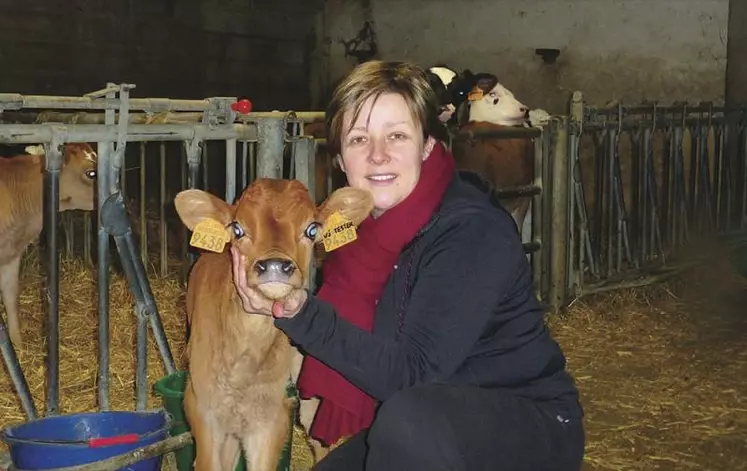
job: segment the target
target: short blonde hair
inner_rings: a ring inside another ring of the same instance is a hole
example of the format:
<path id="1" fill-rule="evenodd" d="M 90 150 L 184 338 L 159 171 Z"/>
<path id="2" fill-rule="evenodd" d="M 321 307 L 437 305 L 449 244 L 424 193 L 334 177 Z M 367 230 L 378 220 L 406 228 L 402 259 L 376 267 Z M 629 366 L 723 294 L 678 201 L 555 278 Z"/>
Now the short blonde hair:
<path id="1" fill-rule="evenodd" d="M 356 121 L 365 102 L 373 96 L 375 101 L 381 94 L 396 93 L 402 96 L 410 111 L 414 122 L 420 125 L 424 138 L 430 135 L 440 135 L 443 131 L 437 116 L 438 106 L 437 95 L 430 85 L 426 71 L 417 65 L 409 62 L 372 60 L 358 65 L 337 85 L 326 112 L 327 146 L 332 155 L 340 155 L 342 137 L 346 132 L 343 128 L 344 115 L 352 110 L 351 126 Z"/>

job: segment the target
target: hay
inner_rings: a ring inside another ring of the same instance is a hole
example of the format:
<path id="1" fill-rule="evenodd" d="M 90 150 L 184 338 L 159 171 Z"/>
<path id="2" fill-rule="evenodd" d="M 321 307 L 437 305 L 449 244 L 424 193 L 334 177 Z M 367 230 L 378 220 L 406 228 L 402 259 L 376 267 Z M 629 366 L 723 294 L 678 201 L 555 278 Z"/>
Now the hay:
<path id="1" fill-rule="evenodd" d="M 549 325 L 568 358 L 568 365 L 578 384 L 586 414 L 587 441 L 584 470 L 689 469 L 743 469 L 747 458 L 747 386 L 747 341 L 743 299 L 731 299 L 747 289 L 745 280 L 736 276 L 725 257 L 719 263 L 659 286 L 603 294 L 574 303 L 566 316 L 550 318 Z M 61 258 L 61 350 L 61 408 L 64 413 L 96 410 L 96 274 L 79 260 Z M 135 324 L 126 280 L 113 272 L 111 283 L 111 406 L 120 409 L 134 409 Z M 21 302 L 26 344 L 17 350 L 39 411 L 43 411 L 45 346 L 42 331 L 41 279 L 38 257 L 33 250 L 25 259 Z M 175 359 L 181 368 L 185 329 L 184 296 L 176 277 L 161 278 L 150 275 L 151 283 Z M 0 427 L 25 420 L 5 372 L 0 375 Z M 310 470 L 311 457 L 300 428 L 294 429 L 293 468 L 300 470 Z M 154 342 L 150 339 L 148 375 L 150 386 L 165 374 Z M 150 396 L 148 407 L 160 407 L 160 399 Z"/>
<path id="2" fill-rule="evenodd" d="M 665 284 L 601 295 L 573 305 L 566 316 L 550 319 L 550 328 L 568 357 L 568 365 L 579 386 L 586 415 L 587 443 L 584 470 L 689 469 L 729 470 L 745 469 L 747 454 L 747 319 L 744 315 L 744 301 L 747 283 L 736 275 L 726 260 L 722 259 Z"/>
<path id="3" fill-rule="evenodd" d="M 73 413 L 97 410 L 97 304 L 96 269 L 85 265 L 81 260 L 61 256 L 60 268 L 60 413 Z M 136 326 L 133 305 L 126 278 L 112 270 L 110 284 L 110 404 L 112 409 L 135 410 Z M 22 286 L 20 298 L 24 345 L 16 348 L 18 356 L 38 411 L 43 416 L 45 409 L 46 368 L 44 362 L 46 354 L 46 336 L 43 330 L 45 308 L 42 304 L 41 287 L 44 280 L 37 249 L 32 247 L 24 257 L 21 280 Z M 178 272 L 163 278 L 155 276 L 148 266 L 151 286 L 177 368 L 185 369 L 183 356 L 186 330 L 186 316 L 184 308 L 184 291 L 178 281 Z M 0 428 L 26 420 L 7 373 L 4 367 L 0 376 Z M 161 400 L 152 394 L 152 385 L 166 374 L 153 337 L 149 330 L 148 365 L 148 378 L 149 388 L 148 407 L 161 407 Z M 303 441 L 303 432 L 294 431 L 293 456 L 297 469 L 309 469 L 311 460 L 308 448 Z M 2 443 L 0 452 L 7 448 Z"/>

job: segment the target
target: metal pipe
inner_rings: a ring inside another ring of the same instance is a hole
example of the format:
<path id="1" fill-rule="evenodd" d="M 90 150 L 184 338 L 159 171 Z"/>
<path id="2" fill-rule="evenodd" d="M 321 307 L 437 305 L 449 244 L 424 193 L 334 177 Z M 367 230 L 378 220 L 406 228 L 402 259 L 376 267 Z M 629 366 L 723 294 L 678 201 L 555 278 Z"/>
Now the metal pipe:
<path id="1" fill-rule="evenodd" d="M 285 133 L 285 125 L 283 119 L 271 118 L 261 118 L 257 123 L 258 148 L 257 157 L 257 178 L 282 178 L 282 164 Z"/>
<path id="2" fill-rule="evenodd" d="M 61 149 L 64 138 L 62 129 L 52 128 L 52 139 L 45 145 L 44 200 L 44 209 L 43 224 L 47 231 L 47 243 L 48 257 L 46 294 L 48 311 L 47 335 L 47 415 L 57 415 L 59 402 L 59 259 L 57 229 L 59 210 L 59 179 L 63 161 Z"/>
<path id="3" fill-rule="evenodd" d="M 28 420 L 33 420 L 37 418 L 37 411 L 30 392 L 27 381 L 24 374 L 17 357 L 15 349 L 9 338 L 7 328 L 1 316 L 0 317 L 0 350 L 10 378 L 14 388 L 20 400 L 21 405 Z"/>
<path id="4" fill-rule="evenodd" d="M 97 223 L 98 227 L 97 263 L 98 311 L 98 395 L 99 409 L 104 411 L 110 409 L 109 394 L 110 335 L 109 320 L 109 235 L 103 227 L 100 216 Z M 98 214 L 101 215 L 103 206 L 109 195 L 110 185 L 109 179 L 110 173 L 110 158 L 112 145 L 108 142 L 98 142 L 97 180 L 98 198 Z"/>
<path id="5" fill-rule="evenodd" d="M 456 141 L 486 139 L 490 138 L 505 139 L 527 139 L 536 138 L 541 136 L 542 130 L 535 127 L 530 128 L 520 127 L 503 127 L 505 128 L 479 130 L 459 131 L 452 135 L 452 140 Z"/>
<path id="6" fill-rule="evenodd" d="M 107 98 L 103 99 L 94 96 L 95 92 L 83 97 L 65 96 L 28 95 L 9 93 L 0 93 L 0 110 L 41 109 L 45 108 L 56 109 L 116 110 L 120 108 L 120 100 L 113 96 L 116 90 L 107 89 Z M 212 104 L 208 99 L 198 100 L 177 100 L 165 98 L 130 99 L 130 109 L 138 111 L 154 112 L 175 111 L 205 111 L 212 108 Z"/>
<path id="7" fill-rule="evenodd" d="M 160 262 L 160 273 L 163 278 L 168 274 L 168 246 L 167 233 L 168 227 L 165 215 L 165 207 L 167 202 L 166 189 L 166 175 L 167 169 L 166 160 L 166 143 L 162 142 L 160 145 L 159 202 L 159 216 Z"/>
<path id="8" fill-rule="evenodd" d="M 61 112 L 48 109 L 40 112 L 20 111 L 4 111 L 0 116 L 9 121 L 32 124 L 40 121 L 71 124 L 105 124 L 105 119 L 99 109 L 92 112 Z M 204 110 L 199 112 L 191 112 L 160 109 L 158 110 L 148 110 L 144 113 L 140 112 L 129 113 L 126 120 L 129 125 L 150 123 L 153 118 L 152 113 L 169 113 L 158 117 L 159 124 L 180 124 L 201 123 L 204 117 Z M 283 118 L 287 117 L 287 112 L 253 112 L 246 115 L 236 115 L 236 121 L 243 123 L 252 123 L 259 119 L 268 118 Z M 290 123 L 307 123 L 324 119 L 324 112 L 308 111 L 304 112 L 295 112 L 296 116 L 286 119 Z M 130 99 L 130 109 L 134 109 L 133 104 L 138 99 Z M 0 112 L 2 109 L 2 104 L 0 104 Z"/>
<path id="9" fill-rule="evenodd" d="M 147 249 L 148 245 L 148 236 L 147 225 L 148 223 L 146 213 L 147 209 L 146 205 L 147 197 L 146 187 L 147 187 L 146 171 L 147 167 L 146 163 L 147 143 L 142 141 L 140 144 L 140 207 L 139 215 L 140 221 L 140 256 L 144 264 L 147 263 L 148 257 Z"/>
<path id="10" fill-rule="evenodd" d="M 551 122 L 551 129 L 556 135 L 552 165 L 553 174 L 551 203 L 552 209 L 550 246 L 552 247 L 550 263 L 550 282 L 548 303 L 553 310 L 559 310 L 565 305 L 566 297 L 565 287 L 566 283 L 566 266 L 567 248 L 566 241 L 568 233 L 567 220 L 567 197 L 569 192 L 567 187 L 568 153 L 568 117 L 556 117 Z"/>
<path id="11" fill-rule="evenodd" d="M 152 141 L 167 141 L 190 140 L 196 138 L 207 140 L 239 139 L 253 141 L 257 141 L 257 131 L 255 126 L 250 124 L 236 124 L 217 126 L 211 126 L 200 124 L 163 125 L 153 124 L 149 125 L 136 125 L 128 126 L 127 142 Z M 33 144 L 41 142 L 49 142 L 52 138 L 52 124 L 31 125 L 17 124 L 0 124 L 0 143 L 13 144 Z M 117 129 L 113 126 L 101 125 L 67 125 L 61 127 L 65 133 L 67 142 L 115 142 L 118 137 Z"/>
<path id="12" fill-rule="evenodd" d="M 543 228 L 542 213 L 542 208 L 545 198 L 545 188 L 543 184 L 543 175 L 544 159 L 543 159 L 545 136 L 542 132 L 540 136 L 534 139 L 534 173 L 533 186 L 539 189 L 539 192 L 533 196 L 532 200 L 531 209 L 532 224 L 531 225 L 531 241 L 539 245 L 539 250 L 532 253 L 531 264 L 532 262 L 533 282 L 534 288 L 537 293 L 541 293 L 542 288 L 541 284 L 542 276 L 542 263 L 546 250 L 544 250 L 542 232 Z"/>
<path id="13" fill-rule="evenodd" d="M 236 166 L 237 155 L 236 151 L 237 143 L 236 139 L 230 139 L 225 141 L 226 151 L 226 179 L 225 198 L 227 203 L 232 204 L 236 196 L 236 185 L 237 183 L 236 174 L 237 164 Z"/>

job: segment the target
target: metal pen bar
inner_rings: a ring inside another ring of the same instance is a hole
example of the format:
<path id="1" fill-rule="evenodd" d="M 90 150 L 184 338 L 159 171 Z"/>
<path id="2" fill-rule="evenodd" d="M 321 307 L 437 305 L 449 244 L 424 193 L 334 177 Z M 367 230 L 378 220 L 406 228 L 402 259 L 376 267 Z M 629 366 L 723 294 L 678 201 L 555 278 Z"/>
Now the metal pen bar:
<path id="1" fill-rule="evenodd" d="M 47 249 L 48 253 L 47 282 L 45 289 L 47 302 L 47 416 L 59 414 L 59 268 L 58 236 L 57 228 L 59 212 L 60 174 L 63 162 L 63 157 L 61 150 L 64 138 L 63 130 L 58 128 L 52 128 L 52 135 L 50 141 L 45 145 L 44 198 L 44 207 L 43 224 L 47 231 Z"/>
<path id="2" fill-rule="evenodd" d="M 257 178 L 282 178 L 282 159 L 285 137 L 285 130 L 283 121 L 275 119 L 260 119 L 257 124 L 258 127 L 257 132 L 258 137 L 257 152 Z"/>
<path id="3" fill-rule="evenodd" d="M 1 316 L 0 317 L 0 353 L 1 353 L 12 384 L 20 400 L 22 408 L 28 420 L 32 420 L 36 419 L 38 414 L 28 386 L 26 378 L 21 367 L 14 347 L 10 340 L 7 328 Z"/>
<path id="4" fill-rule="evenodd" d="M 147 181 L 146 176 L 147 166 L 146 162 L 147 146 L 147 142 L 140 142 L 140 186 L 139 190 L 140 196 L 139 208 L 140 230 L 140 256 L 144 264 L 147 263 L 148 257 L 147 248 L 149 243 L 148 238 L 147 204 L 147 191 L 146 193 Z"/>
<path id="5" fill-rule="evenodd" d="M 526 139 L 536 138 L 541 136 L 542 130 L 535 127 L 530 128 L 520 127 L 507 127 L 502 128 L 478 130 L 460 131 L 453 134 L 452 141 L 486 139 L 488 138 L 507 139 L 521 138 Z"/>
<path id="6" fill-rule="evenodd" d="M 166 143 L 161 141 L 160 146 L 159 200 L 159 233 L 160 245 L 159 249 L 160 255 L 160 273 L 162 277 L 167 276 L 168 272 L 168 239 L 167 241 L 168 226 L 165 215 L 165 208 L 167 203 L 166 184 L 167 160 Z"/>
<path id="7" fill-rule="evenodd" d="M 235 198 L 237 193 L 237 187 L 236 189 L 237 181 L 236 175 L 237 165 L 237 139 L 229 139 L 225 141 L 226 151 L 226 160 L 225 164 L 226 168 L 225 197 L 227 203 L 233 204 Z"/>
<path id="8" fill-rule="evenodd" d="M 170 125 L 151 124 L 149 125 L 136 125 L 128 126 L 127 142 L 150 141 L 167 141 L 190 140 L 196 138 L 207 140 L 222 140 L 234 138 L 253 141 L 257 140 L 257 133 L 255 125 L 235 124 L 216 126 L 211 126 L 200 124 L 178 125 L 174 124 Z M 34 124 L 0 124 L 0 142 L 7 144 L 34 144 L 40 142 L 49 142 L 52 138 L 52 124 Z M 66 125 L 62 127 L 66 136 L 66 142 L 115 142 L 118 136 L 115 126 L 100 125 Z"/>

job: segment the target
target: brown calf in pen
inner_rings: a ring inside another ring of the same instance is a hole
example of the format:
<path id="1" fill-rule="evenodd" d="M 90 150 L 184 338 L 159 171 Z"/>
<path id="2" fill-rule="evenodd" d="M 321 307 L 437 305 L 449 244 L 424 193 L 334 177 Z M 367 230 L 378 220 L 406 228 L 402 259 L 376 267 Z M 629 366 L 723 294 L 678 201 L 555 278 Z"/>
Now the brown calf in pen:
<path id="1" fill-rule="evenodd" d="M 30 146 L 27 150 L 35 153 L 5 158 L 0 156 L 0 290 L 7 317 L 8 328 L 11 341 L 17 347 L 22 341 L 20 323 L 18 317 L 19 276 L 21 259 L 25 250 L 39 235 L 43 227 L 43 206 L 45 155 Z M 59 211 L 76 210 L 94 210 L 94 182 L 96 178 L 97 154 L 86 142 L 64 145 L 63 162 L 59 177 Z"/>
<path id="2" fill-rule="evenodd" d="M 250 288 L 268 300 L 283 300 L 307 286 L 314 244 L 321 241 L 322 224 L 331 214 L 340 213 L 357 225 L 371 212 L 373 202 L 369 192 L 351 188 L 337 190 L 317 208 L 306 188 L 300 181 L 259 179 L 246 188 L 237 203 L 230 205 L 220 198 L 197 189 L 182 191 L 175 199 L 175 205 L 182 222 L 194 232 L 193 243 L 214 252 L 201 255 L 194 265 L 187 284 L 187 314 L 191 332 L 187 347 L 189 373 L 184 402 L 186 415 L 196 443 L 195 471 L 232 471 L 243 447 L 248 471 L 274 471 L 288 433 L 289 401 L 285 394 L 288 380 L 295 382 L 300 371 L 302 357 L 282 331 L 275 327 L 271 316 L 248 314 L 244 311 L 232 278 L 232 257 L 224 247 L 227 242 L 246 258 L 247 282 Z M 300 408 L 301 424 L 308 430 L 318 405 L 317 401 L 303 401 Z M 199 226 L 213 224 L 212 246 L 195 242 L 209 232 Z M 314 443 L 316 459 L 325 451 Z"/>

